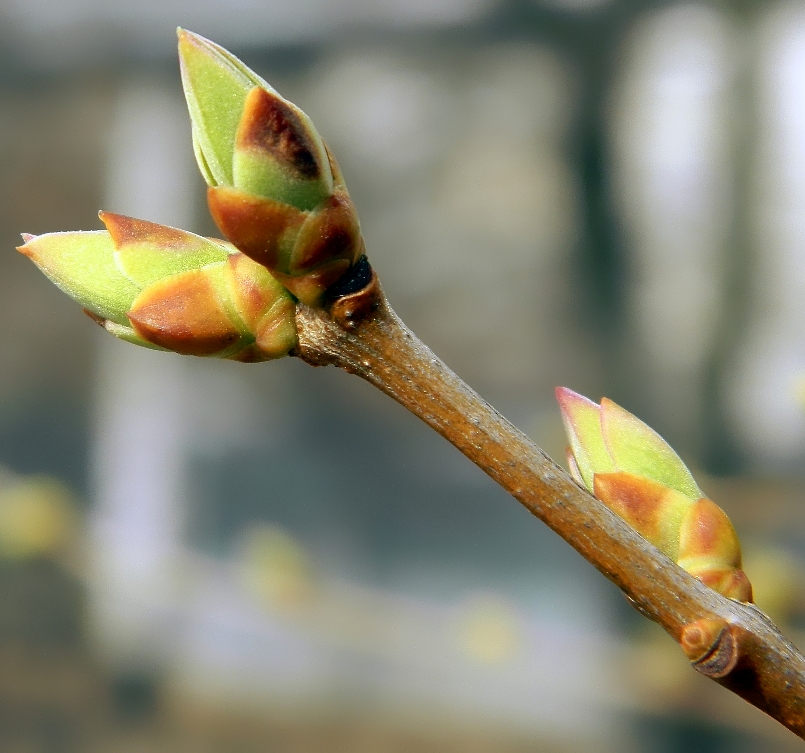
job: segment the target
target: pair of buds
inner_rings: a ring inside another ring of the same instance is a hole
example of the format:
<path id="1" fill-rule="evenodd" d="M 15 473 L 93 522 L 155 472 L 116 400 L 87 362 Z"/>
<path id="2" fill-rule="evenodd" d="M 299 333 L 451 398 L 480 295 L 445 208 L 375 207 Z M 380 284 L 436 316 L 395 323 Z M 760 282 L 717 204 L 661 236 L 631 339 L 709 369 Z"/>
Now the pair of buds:
<path id="1" fill-rule="evenodd" d="M 21 252 L 29 256 L 49 278 L 77 301 L 112 334 L 140 345 L 163 348 L 185 354 L 256 361 L 285 356 L 296 344 L 294 302 L 320 306 L 326 293 L 365 252 L 357 215 L 338 167 L 309 118 L 228 52 L 200 36 L 179 30 L 179 51 L 183 84 L 190 113 L 194 148 L 199 167 L 207 182 L 209 210 L 228 243 L 110 213 L 100 213 L 108 231 L 25 235 Z"/>

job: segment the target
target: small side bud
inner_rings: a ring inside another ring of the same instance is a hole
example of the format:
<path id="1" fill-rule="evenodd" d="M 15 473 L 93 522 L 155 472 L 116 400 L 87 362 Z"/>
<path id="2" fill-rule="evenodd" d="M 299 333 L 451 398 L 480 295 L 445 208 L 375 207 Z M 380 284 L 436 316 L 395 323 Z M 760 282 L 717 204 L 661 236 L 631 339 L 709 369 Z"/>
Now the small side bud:
<path id="1" fill-rule="evenodd" d="M 740 657 L 739 644 L 732 626 L 720 618 L 702 618 L 684 626 L 680 636 L 680 644 L 689 661 L 698 672 L 713 679 L 724 678 L 734 670 Z"/>

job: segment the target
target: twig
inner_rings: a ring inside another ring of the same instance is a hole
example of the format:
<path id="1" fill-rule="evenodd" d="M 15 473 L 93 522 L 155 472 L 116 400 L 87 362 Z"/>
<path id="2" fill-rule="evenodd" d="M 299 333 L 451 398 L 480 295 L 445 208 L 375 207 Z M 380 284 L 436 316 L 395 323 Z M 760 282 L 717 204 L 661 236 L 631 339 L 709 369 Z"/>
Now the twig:
<path id="1" fill-rule="evenodd" d="M 805 739 L 805 658 L 756 607 L 724 598 L 681 569 L 609 509 L 576 484 L 548 456 L 448 369 L 403 323 L 389 307 L 375 274 L 364 262 L 364 288 L 338 298 L 326 309 L 314 309 L 299 303 L 296 313 L 300 344 L 294 354 L 312 365 L 335 365 L 370 382 L 431 426 L 558 534 L 622 590 L 640 612 L 663 627 L 682 647 L 694 668 L 747 700 Z"/>

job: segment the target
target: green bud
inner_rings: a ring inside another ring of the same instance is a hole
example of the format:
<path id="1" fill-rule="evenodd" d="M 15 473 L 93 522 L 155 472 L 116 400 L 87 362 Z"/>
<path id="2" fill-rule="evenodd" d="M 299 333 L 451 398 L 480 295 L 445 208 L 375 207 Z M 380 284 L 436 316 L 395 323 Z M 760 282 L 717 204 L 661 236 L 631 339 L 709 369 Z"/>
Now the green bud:
<path id="1" fill-rule="evenodd" d="M 242 252 L 267 268 L 302 302 L 318 306 L 326 289 L 332 285 L 365 253 L 358 218 L 336 163 L 307 115 L 279 94 L 226 50 L 191 32 L 179 30 L 179 51 L 183 83 L 191 119 L 194 145 L 201 172 L 209 185 L 208 198 L 211 214 L 225 236 Z"/>
<path id="2" fill-rule="evenodd" d="M 726 514 L 712 501 L 705 498 L 685 464 L 663 438 L 639 419 L 605 397 L 599 405 L 568 389 L 559 387 L 556 393 L 569 442 L 568 457 L 571 474 L 595 496 L 684 569 L 721 594 L 743 602 L 753 601 L 751 584 L 741 568 L 740 544 L 736 533 Z"/>
<path id="3" fill-rule="evenodd" d="M 583 483 L 592 493 L 594 475 L 598 473 L 627 472 L 663 484 L 695 500 L 703 496 L 690 471 L 669 444 L 656 432 L 632 414 L 605 397 L 599 405 L 565 387 L 555 391 L 570 444 L 570 449 Z"/>
<path id="4" fill-rule="evenodd" d="M 263 268 L 229 244 L 165 226 L 110 213 L 100 213 L 108 231 L 60 233 L 24 237 L 25 243 L 19 250 L 33 260 L 51 280 L 82 305 L 89 314 L 113 335 L 136 344 L 190 355 L 219 357 L 247 361 L 262 361 L 287 355 L 297 344 L 293 300 L 286 290 Z"/>

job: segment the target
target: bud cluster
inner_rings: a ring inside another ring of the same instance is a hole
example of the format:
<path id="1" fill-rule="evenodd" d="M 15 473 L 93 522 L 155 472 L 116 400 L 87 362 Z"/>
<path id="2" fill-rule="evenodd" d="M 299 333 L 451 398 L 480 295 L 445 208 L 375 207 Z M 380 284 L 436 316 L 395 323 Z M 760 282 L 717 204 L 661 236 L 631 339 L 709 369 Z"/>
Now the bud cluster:
<path id="1" fill-rule="evenodd" d="M 19 250 L 31 258 L 53 281 L 111 333 L 136 344 L 193 355 L 259 361 L 285 356 L 296 346 L 295 311 L 296 301 L 316 307 L 325 303 L 325 295 L 365 253 L 357 215 L 337 165 L 309 118 L 226 50 L 197 35 L 179 29 L 181 73 L 190 115 L 194 150 L 202 173 L 208 184 L 208 203 L 214 219 L 229 242 L 202 238 L 191 233 L 110 213 L 100 213 L 108 231 L 54 233 L 38 236 L 23 235 L 25 243 Z"/>
<path id="2" fill-rule="evenodd" d="M 669 445 L 647 425 L 606 397 L 599 405 L 566 388 L 557 388 L 556 393 L 569 441 L 568 458 L 571 475 L 580 483 L 680 566 L 719 593 L 742 602 L 752 602 L 751 584 L 741 568 L 741 552 L 737 534 L 725 513 L 701 492 L 687 467 Z"/>

